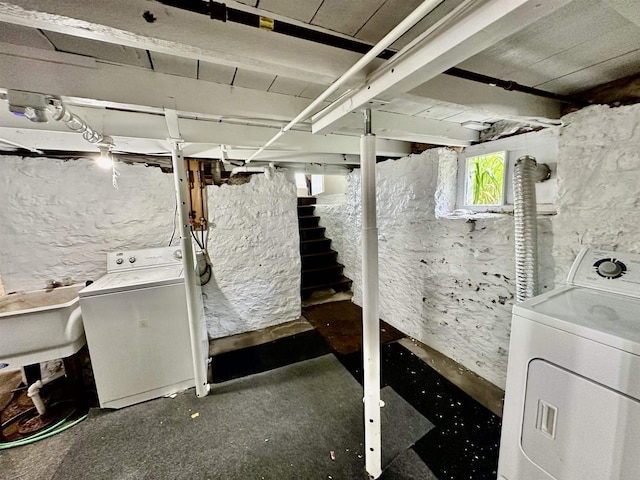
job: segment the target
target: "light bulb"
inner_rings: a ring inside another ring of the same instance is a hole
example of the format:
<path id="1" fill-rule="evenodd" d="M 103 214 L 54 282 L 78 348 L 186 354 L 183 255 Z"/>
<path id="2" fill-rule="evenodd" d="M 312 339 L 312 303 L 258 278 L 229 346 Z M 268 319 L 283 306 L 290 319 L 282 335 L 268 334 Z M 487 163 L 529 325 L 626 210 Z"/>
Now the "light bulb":
<path id="1" fill-rule="evenodd" d="M 113 166 L 113 159 L 111 153 L 108 148 L 100 148 L 100 156 L 96 159 L 96 163 L 100 168 L 105 169 L 111 169 Z"/>

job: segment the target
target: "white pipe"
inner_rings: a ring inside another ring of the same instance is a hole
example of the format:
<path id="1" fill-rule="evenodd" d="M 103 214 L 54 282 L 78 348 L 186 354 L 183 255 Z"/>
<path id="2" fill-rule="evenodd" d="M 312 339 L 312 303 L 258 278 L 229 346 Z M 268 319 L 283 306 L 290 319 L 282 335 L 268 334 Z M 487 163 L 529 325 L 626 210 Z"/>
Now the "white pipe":
<path id="1" fill-rule="evenodd" d="M 38 380 L 28 387 L 27 395 L 32 401 L 37 410 L 39 415 L 42 415 L 46 413 L 46 407 L 40 395 L 40 389 L 45 385 L 65 375 L 65 370 L 60 370 L 50 377 L 44 380 Z"/>
<path id="2" fill-rule="evenodd" d="M 209 393 L 210 387 L 207 381 L 208 349 L 208 342 L 204 322 L 196 295 L 201 295 L 194 267 L 195 263 L 190 227 L 187 201 L 187 193 L 184 162 L 178 139 L 171 141 L 172 162 L 177 204 L 181 207 L 178 209 L 181 228 L 181 243 L 184 272 L 187 307 L 196 393 L 197 397 L 204 397 Z"/>
<path id="3" fill-rule="evenodd" d="M 362 228 L 362 262 L 363 328 L 364 404 L 365 439 L 365 462 L 366 470 L 372 478 L 377 478 L 382 474 L 381 465 L 380 362 L 380 350 L 378 294 L 378 234 L 376 218 L 376 137 L 369 133 L 361 136 L 361 170 Z"/>
<path id="4" fill-rule="evenodd" d="M 3 143 L 12 146 L 28 150 L 34 153 L 40 154 L 44 154 L 43 153 L 42 151 L 35 148 L 26 146 L 3 138 L 0 138 L 0 143 Z"/>
<path id="5" fill-rule="evenodd" d="M 318 106 L 343 85 L 355 74 L 376 58 L 383 51 L 387 48 L 404 34 L 418 22 L 444 1 L 442 0 L 425 0 L 401 22 L 375 45 L 348 70 L 332 84 L 318 97 L 297 116 L 284 127 L 263 146 L 247 159 L 247 164 L 272 144 L 286 132 L 302 121 L 306 120 Z"/>

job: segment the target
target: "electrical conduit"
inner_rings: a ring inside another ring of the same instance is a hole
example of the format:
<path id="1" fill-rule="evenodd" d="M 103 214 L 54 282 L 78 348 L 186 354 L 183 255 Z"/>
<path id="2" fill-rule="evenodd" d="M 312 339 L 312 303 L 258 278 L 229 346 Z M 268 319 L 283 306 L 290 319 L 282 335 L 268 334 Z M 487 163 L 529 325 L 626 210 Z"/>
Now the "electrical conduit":
<path id="1" fill-rule="evenodd" d="M 260 148 L 247 159 L 246 163 L 250 163 L 255 158 L 276 141 L 285 133 L 298 124 L 308 118 L 314 111 L 318 107 L 330 96 L 349 80 L 353 76 L 374 60 L 384 50 L 403 35 L 411 28 L 443 2 L 443 0 L 426 0 L 413 11 L 373 47 L 297 116 L 292 120 Z"/>

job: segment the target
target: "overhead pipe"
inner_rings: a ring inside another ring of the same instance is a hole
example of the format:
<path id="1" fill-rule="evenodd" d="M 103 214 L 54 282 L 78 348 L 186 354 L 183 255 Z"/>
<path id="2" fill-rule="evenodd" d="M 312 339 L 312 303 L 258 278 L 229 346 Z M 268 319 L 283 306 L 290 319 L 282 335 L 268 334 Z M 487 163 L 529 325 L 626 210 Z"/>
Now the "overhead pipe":
<path id="1" fill-rule="evenodd" d="M 537 163 L 534 157 L 526 155 L 516 161 L 513 178 L 514 202 L 515 255 L 516 277 L 516 301 L 520 303 L 537 295 L 538 281 L 537 219 L 536 184 L 549 178 L 550 172 L 548 165 Z"/>
<path id="2" fill-rule="evenodd" d="M 590 103 L 581 99 L 575 97 L 558 94 L 526 86 L 510 80 L 504 80 L 454 67 L 443 72 L 444 74 L 480 83 L 491 86 L 499 87 L 509 91 L 515 91 L 525 93 L 544 98 L 548 98 L 563 103 L 573 104 L 582 107 L 590 105 Z"/>
<path id="3" fill-rule="evenodd" d="M 380 345 L 378 265 L 378 233 L 376 215 L 376 138 L 371 129 L 371 110 L 367 108 L 364 112 L 364 134 L 361 138 L 361 191 L 362 213 L 362 260 L 363 332 L 362 336 L 363 352 L 364 384 L 365 460 L 366 470 L 372 478 L 377 478 L 382 474 L 381 465 L 380 356 Z"/>
<path id="4" fill-rule="evenodd" d="M 213 19 L 237 23 L 258 28 L 264 28 L 264 16 L 228 6 L 218 2 L 203 2 L 199 0 L 158 0 L 163 4 L 190 11 L 207 15 Z M 362 54 L 367 53 L 371 48 L 370 44 L 295 24 L 272 18 L 274 32 Z M 592 103 L 576 97 L 558 94 L 526 86 L 510 80 L 505 80 L 455 67 L 446 70 L 443 74 L 501 88 L 510 91 L 515 91 L 582 107 L 590 105 Z M 398 51 L 386 48 L 376 56 L 385 60 L 392 58 Z"/>
<path id="5" fill-rule="evenodd" d="M 288 22 L 249 11 L 251 7 L 239 4 L 237 9 L 224 3 L 212 1 L 206 2 L 199 0 L 158 0 L 162 4 L 206 15 L 212 19 L 224 22 L 231 22 L 272 31 L 281 34 L 359 53 L 367 53 L 372 46 L 368 43 L 322 31 L 296 23 Z M 379 53 L 378 58 L 388 59 L 396 53 L 392 50 L 386 49 Z"/>
<path id="6" fill-rule="evenodd" d="M 331 95 L 335 92 L 343 85 L 354 75 L 376 58 L 378 54 L 384 50 L 404 34 L 425 16 L 438 6 L 444 0 L 426 0 L 420 5 L 373 47 L 349 69 L 333 83 L 318 97 L 306 108 L 252 155 L 248 158 L 246 163 L 248 163 L 256 157 L 281 137 L 285 133 L 302 121 L 306 120 L 314 111 L 319 106 Z"/>

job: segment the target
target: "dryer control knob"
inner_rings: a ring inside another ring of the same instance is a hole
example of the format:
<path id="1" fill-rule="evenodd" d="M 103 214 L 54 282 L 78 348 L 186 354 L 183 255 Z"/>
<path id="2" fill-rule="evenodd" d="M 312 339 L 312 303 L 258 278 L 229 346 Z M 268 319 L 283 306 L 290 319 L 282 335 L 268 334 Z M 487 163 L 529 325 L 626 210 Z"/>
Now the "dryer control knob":
<path id="1" fill-rule="evenodd" d="M 618 262 L 614 261 L 606 261 L 599 264 L 597 268 L 598 268 L 598 272 L 601 276 L 606 277 L 616 277 L 620 275 L 624 270 L 623 265 Z"/>
<path id="2" fill-rule="evenodd" d="M 121 258 L 117 258 L 116 261 L 117 264 L 119 265 L 123 263 L 123 259 Z"/>
<path id="3" fill-rule="evenodd" d="M 174 253 L 174 258 L 178 259 L 178 260 L 182 259 L 182 251 L 178 249 Z"/>
<path id="4" fill-rule="evenodd" d="M 135 256 L 131 256 L 130 258 L 129 256 L 129 261 L 130 263 L 134 263 L 136 261 L 136 257 Z"/>

